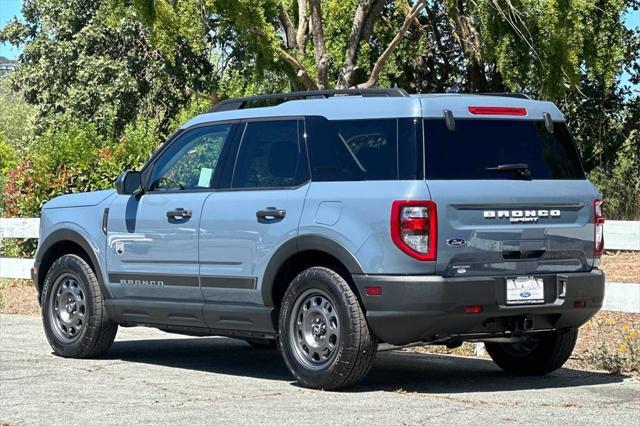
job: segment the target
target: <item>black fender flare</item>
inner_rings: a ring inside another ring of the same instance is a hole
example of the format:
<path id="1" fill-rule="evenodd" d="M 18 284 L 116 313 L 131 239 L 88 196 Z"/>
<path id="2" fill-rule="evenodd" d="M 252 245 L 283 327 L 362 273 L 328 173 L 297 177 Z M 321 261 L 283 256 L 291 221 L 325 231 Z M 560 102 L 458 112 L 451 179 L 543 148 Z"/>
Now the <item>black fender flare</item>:
<path id="1" fill-rule="evenodd" d="M 35 259 L 35 264 L 37 268 L 37 274 L 33 277 L 38 291 L 38 299 L 40 300 L 40 295 L 46 274 L 44 275 L 40 273 L 40 266 L 44 257 L 55 244 L 66 241 L 72 242 L 81 247 L 88 256 L 91 262 L 98 280 L 99 285 L 105 300 L 113 298 L 103 280 L 103 276 L 101 267 L 97 257 L 90 243 L 80 234 L 74 230 L 66 229 L 60 229 L 53 232 L 40 242 Z"/>
<path id="2" fill-rule="evenodd" d="M 344 265 L 351 274 L 364 274 L 364 270 L 353 254 L 339 242 L 329 237 L 321 235 L 310 234 L 299 236 L 289 240 L 280 246 L 271 258 L 265 269 L 262 280 L 261 293 L 262 299 L 265 306 L 274 306 L 272 292 L 277 274 L 281 267 L 293 256 L 298 253 L 311 250 L 323 252 L 328 254 L 334 257 Z"/>

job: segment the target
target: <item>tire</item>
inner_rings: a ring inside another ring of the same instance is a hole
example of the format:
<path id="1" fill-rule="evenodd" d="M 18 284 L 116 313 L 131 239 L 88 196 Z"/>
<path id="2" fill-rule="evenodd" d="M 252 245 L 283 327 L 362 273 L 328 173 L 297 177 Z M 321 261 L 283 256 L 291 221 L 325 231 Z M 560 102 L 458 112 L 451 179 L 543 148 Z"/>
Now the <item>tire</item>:
<path id="1" fill-rule="evenodd" d="M 299 274 L 291 283 L 284 296 L 279 315 L 280 348 L 287 366 L 298 382 L 303 386 L 317 389 L 332 390 L 351 386 L 357 384 L 367 375 L 373 364 L 377 349 L 377 340 L 368 327 L 364 314 L 356 296 L 343 277 L 334 271 L 324 267 L 312 267 Z"/>
<path id="2" fill-rule="evenodd" d="M 569 358 L 574 348 L 578 333 L 576 328 L 564 331 L 554 331 L 541 333 L 532 337 L 531 341 L 523 343 L 485 343 L 486 350 L 497 365 L 507 372 L 522 375 L 544 375 L 560 368 Z"/>
<path id="3" fill-rule="evenodd" d="M 251 339 L 245 339 L 246 342 L 251 346 L 258 349 L 275 349 L 277 344 L 275 340 L 271 339 L 249 338 Z"/>
<path id="4" fill-rule="evenodd" d="M 57 259 L 48 271 L 44 282 L 42 294 L 42 317 L 45 333 L 50 345 L 55 353 L 61 356 L 71 358 L 90 358 L 100 356 L 110 348 L 116 336 L 118 325 L 108 317 L 103 297 L 95 273 L 84 259 L 76 255 L 68 254 Z"/>

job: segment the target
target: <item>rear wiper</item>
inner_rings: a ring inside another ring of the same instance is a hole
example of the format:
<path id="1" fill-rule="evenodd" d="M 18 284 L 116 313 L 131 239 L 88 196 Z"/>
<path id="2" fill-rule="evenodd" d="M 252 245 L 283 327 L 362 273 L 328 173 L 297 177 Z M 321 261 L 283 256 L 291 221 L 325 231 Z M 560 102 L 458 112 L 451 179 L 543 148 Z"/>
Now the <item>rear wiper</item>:
<path id="1" fill-rule="evenodd" d="M 531 173 L 528 164 L 524 163 L 515 163 L 513 164 L 502 164 L 492 167 L 486 167 L 485 170 L 490 171 L 508 172 L 513 171 L 517 172 L 518 177 L 525 179 L 531 179 Z"/>

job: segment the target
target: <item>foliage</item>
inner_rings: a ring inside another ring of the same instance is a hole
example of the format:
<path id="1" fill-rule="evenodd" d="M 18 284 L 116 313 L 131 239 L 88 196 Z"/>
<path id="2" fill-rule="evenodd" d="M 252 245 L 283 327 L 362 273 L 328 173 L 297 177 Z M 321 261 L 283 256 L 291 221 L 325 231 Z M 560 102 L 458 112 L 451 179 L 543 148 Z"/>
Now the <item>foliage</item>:
<path id="1" fill-rule="evenodd" d="M 605 214 L 612 214 L 616 218 L 631 219 L 640 217 L 640 179 L 639 175 L 640 165 L 640 130 L 633 129 L 617 154 L 612 168 L 596 168 L 589 175 L 590 180 L 600 189 L 606 201 Z"/>
<path id="2" fill-rule="evenodd" d="M 8 173 L 2 195 L 4 204 L 3 215 L 7 217 L 38 217 L 43 204 L 55 197 L 64 194 L 113 188 L 113 181 L 122 170 L 140 169 L 159 144 L 158 122 L 153 120 L 141 121 L 127 125 L 121 137 L 117 141 L 100 135 L 94 124 L 63 116 L 58 118 L 56 126 L 48 129 L 36 137 L 33 148 L 19 164 Z M 8 254 L 31 255 L 35 247 L 33 241 L 21 241 L 17 240 L 4 243 L 4 251 Z"/>
<path id="3" fill-rule="evenodd" d="M 26 101 L 39 106 L 42 128 L 55 124 L 57 114 L 64 113 L 90 120 L 102 136 L 118 137 L 127 124 L 139 118 L 156 118 L 163 127 L 188 102 L 191 90 L 206 91 L 211 86 L 210 67 L 206 53 L 193 51 L 177 39 L 171 62 L 157 50 L 151 47 L 149 34 L 135 18 L 133 9 L 124 5 L 114 10 L 110 2 L 93 0 L 26 0 L 23 6 L 24 21 L 12 20 L 0 33 L 0 41 L 25 46 L 20 58 L 20 66 L 10 75 L 14 85 L 23 90 Z"/>
<path id="4" fill-rule="evenodd" d="M 31 141 L 29 136 L 33 134 L 35 112 L 35 108 L 24 101 L 21 93 L 12 91 L 7 78 L 0 77 L 0 213 L 2 212 L 3 204 L 2 194 L 5 181 L 10 170 L 17 166 L 18 160 L 24 153 L 28 151 Z"/>
<path id="5" fill-rule="evenodd" d="M 606 341 L 601 338 L 588 355 L 587 359 L 594 367 L 608 371 L 614 374 L 620 374 L 626 372 L 640 372 L 640 324 L 633 320 L 630 324 L 620 326 L 612 319 L 606 322 L 597 318 L 591 321 L 596 323 L 596 327 L 607 326 L 614 328 L 617 335 L 614 342 Z"/>
<path id="6" fill-rule="evenodd" d="M 149 121 L 135 123 L 127 126 L 120 140 L 110 140 L 99 134 L 95 125 L 65 116 L 60 118 L 56 127 L 51 127 L 37 137 L 35 146 L 18 166 L 9 172 L 3 194 L 5 205 L 4 216 L 37 217 L 43 204 L 55 196 L 67 193 L 81 192 L 112 188 L 115 179 L 121 170 L 140 168 L 158 145 L 157 123 Z"/>
<path id="7" fill-rule="evenodd" d="M 30 142 L 28 136 L 33 133 L 35 121 L 36 108 L 24 101 L 23 94 L 12 89 L 8 78 L 0 77 L 0 139 L 13 148 L 17 156 L 27 150 Z"/>
<path id="8" fill-rule="evenodd" d="M 623 0 L 577 0 L 558 2 L 550 0 L 517 0 L 506 2 L 492 0 L 435 2 L 418 0 L 412 1 L 359 0 L 241 1 L 212 0 L 203 2 L 156 0 L 134 0 L 139 17 L 149 28 L 156 46 L 168 55 L 176 54 L 176 40 L 184 40 L 193 48 L 204 48 L 217 52 L 231 68 L 242 70 L 252 67 L 258 76 L 266 70 L 284 71 L 293 86 L 306 88 L 364 86 L 382 83 L 402 83 L 405 87 L 426 90 L 456 81 L 470 91 L 507 89 L 530 92 L 546 98 L 558 99 L 566 93 L 577 90 L 583 77 L 602 80 L 607 86 L 613 84 L 627 51 L 626 44 L 632 33 L 623 26 L 622 16 L 629 5 Z M 318 10 L 318 22 L 308 18 Z M 376 76 L 378 62 L 385 71 Z"/>

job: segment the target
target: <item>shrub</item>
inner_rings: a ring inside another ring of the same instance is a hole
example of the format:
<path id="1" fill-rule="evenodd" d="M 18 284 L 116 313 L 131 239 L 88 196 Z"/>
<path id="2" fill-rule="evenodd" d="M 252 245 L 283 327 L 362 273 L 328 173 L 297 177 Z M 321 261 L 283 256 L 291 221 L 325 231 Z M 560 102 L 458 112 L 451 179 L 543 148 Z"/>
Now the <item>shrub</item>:
<path id="1" fill-rule="evenodd" d="M 611 168 L 598 168 L 589 173 L 589 178 L 599 189 L 603 194 L 605 201 L 605 213 L 608 217 L 620 220 L 640 220 L 640 130 L 633 129 L 616 155 L 615 162 Z"/>
<path id="2" fill-rule="evenodd" d="M 600 338 L 592 350 L 588 354 L 588 361 L 597 368 L 605 370 L 615 374 L 620 374 L 626 372 L 640 372 L 640 324 L 634 321 L 621 327 L 612 319 L 605 325 L 602 320 L 594 319 L 596 326 L 601 327 L 606 326 L 615 327 L 618 337 L 614 342 Z"/>
<path id="3" fill-rule="evenodd" d="M 120 139 L 116 141 L 108 139 L 100 135 L 93 124 L 74 120 L 68 117 L 61 117 L 56 126 L 50 128 L 36 138 L 32 148 L 16 167 L 8 171 L 2 192 L 3 208 L 3 217 L 39 217 L 40 210 L 45 203 L 54 197 L 64 194 L 113 188 L 114 180 L 122 170 L 139 169 L 158 145 L 159 139 L 156 122 L 152 120 L 138 122 L 128 125 Z M 11 240 L 3 243 L 4 254 L 16 256 L 31 256 L 35 248 L 34 241 Z"/>

